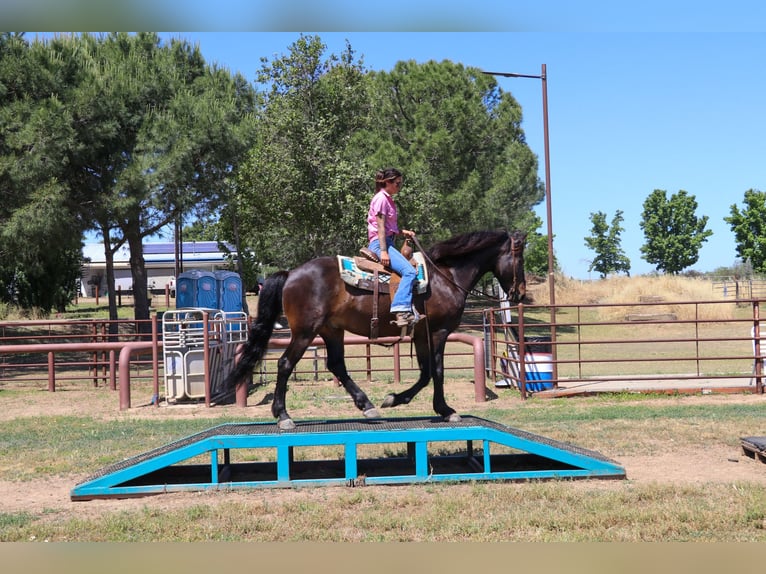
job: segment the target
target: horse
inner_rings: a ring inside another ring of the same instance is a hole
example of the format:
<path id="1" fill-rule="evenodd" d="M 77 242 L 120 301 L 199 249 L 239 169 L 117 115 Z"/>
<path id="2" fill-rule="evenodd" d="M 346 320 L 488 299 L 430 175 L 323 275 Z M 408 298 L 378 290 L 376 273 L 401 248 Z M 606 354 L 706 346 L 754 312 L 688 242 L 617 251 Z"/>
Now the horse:
<path id="1" fill-rule="evenodd" d="M 339 381 L 366 418 L 380 418 L 379 412 L 347 372 L 344 354 L 344 332 L 369 336 L 374 309 L 373 293 L 350 285 L 342 280 L 336 256 L 316 257 L 289 271 L 278 271 L 267 278 L 260 290 L 256 319 L 250 327 L 247 339 L 238 352 L 238 361 L 225 380 L 224 386 L 229 391 L 246 382 L 253 369 L 263 358 L 276 322 L 284 313 L 291 333 L 290 341 L 278 361 L 277 378 L 271 410 L 281 430 L 296 428 L 286 408 L 286 393 L 289 376 L 314 338 L 319 334 L 326 346 L 326 367 Z M 402 392 L 387 395 L 380 407 L 389 408 L 408 403 L 433 379 L 433 410 L 447 422 L 459 422 L 461 417 L 447 403 L 444 396 L 444 351 L 448 336 L 459 326 L 468 296 L 483 275 L 491 271 L 512 303 L 522 302 L 526 293 L 523 251 L 527 234 L 509 231 L 470 231 L 435 244 L 424 252 L 430 283 L 423 294 L 413 294 L 413 305 L 423 319 L 414 325 L 412 336 L 419 368 L 419 378 L 415 384 Z M 381 319 L 378 336 L 400 336 L 400 328 Z M 391 295 L 378 293 L 377 312 L 384 318 L 389 312 Z"/>

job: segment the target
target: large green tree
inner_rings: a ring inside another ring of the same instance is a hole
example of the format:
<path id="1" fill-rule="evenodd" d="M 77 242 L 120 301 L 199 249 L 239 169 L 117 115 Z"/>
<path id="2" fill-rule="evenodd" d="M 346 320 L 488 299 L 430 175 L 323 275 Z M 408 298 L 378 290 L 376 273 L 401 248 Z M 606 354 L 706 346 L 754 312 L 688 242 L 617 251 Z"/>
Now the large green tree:
<path id="1" fill-rule="evenodd" d="M 349 45 L 341 55 L 325 55 L 326 47 L 318 36 L 302 36 L 289 47 L 289 53 L 273 60 L 263 59 L 258 81 L 269 86 L 265 108 L 259 118 L 255 143 L 238 179 L 238 192 L 229 209 L 239 214 L 239 230 L 263 262 L 289 267 L 315 256 L 352 250 L 359 247 L 372 174 L 356 158 L 352 142 L 353 133 L 369 129 L 369 95 L 362 63 Z"/>
<path id="2" fill-rule="evenodd" d="M 54 308 L 61 311 L 74 296 L 79 270 L 84 224 L 78 212 L 79 206 L 71 200 L 68 187 L 62 175 L 67 166 L 65 160 L 73 145 L 73 133 L 69 111 L 59 94 L 79 78 L 69 58 L 55 58 L 39 44 L 29 44 L 22 34 L 1 33 L 0 38 L 0 300 L 28 309 L 35 308 L 47 313 Z"/>
<path id="3" fill-rule="evenodd" d="M 3 293 L 18 293 L 20 288 L 42 289 L 44 274 L 57 273 L 60 282 L 70 278 L 59 266 L 80 250 L 83 230 L 94 229 L 102 236 L 106 258 L 110 316 L 117 318 L 114 291 L 113 254 L 126 243 L 130 248 L 136 319 L 150 317 L 142 241 L 200 211 L 209 212 L 226 203 L 240 159 L 251 145 L 256 106 L 255 88 L 242 77 L 206 63 L 198 48 L 181 39 L 162 43 L 157 33 L 114 33 L 106 35 L 66 34 L 30 44 L 10 33 L 0 36 L 0 192 L 10 200 L 0 208 L 0 220 L 7 238 L 0 246 L 0 279 Z M 16 297 L 25 305 L 42 297 Z"/>
<path id="4" fill-rule="evenodd" d="M 735 237 L 736 245 L 736 254 L 744 261 L 750 261 L 753 270 L 762 273 L 766 273 L 766 193 L 754 189 L 750 189 L 745 192 L 741 210 L 735 203 L 730 206 L 730 216 L 724 217 L 724 221 L 728 222 Z"/>
<path id="5" fill-rule="evenodd" d="M 445 60 L 441 62 L 399 61 L 390 72 L 373 73 L 375 104 L 372 109 L 374 130 L 358 136 L 370 166 L 394 165 L 403 170 L 406 188 L 398 199 L 408 219 L 407 224 L 433 241 L 466 231 L 482 228 L 521 228 L 529 233 L 527 213 L 544 198 L 544 188 L 538 177 L 537 159 L 527 145 L 522 127 L 522 109 L 511 94 L 502 90 L 493 76 L 483 74 L 481 70 Z"/>
<path id="6" fill-rule="evenodd" d="M 318 255 L 354 251 L 366 242 L 365 214 L 372 194 L 375 170 L 393 165 L 404 173 L 404 190 L 397 197 L 401 226 L 415 230 L 425 245 L 466 230 L 502 227 L 534 231 L 531 207 L 543 200 L 543 187 L 537 176 L 537 159 L 525 143 L 521 122 L 521 109 L 511 95 L 500 90 L 494 78 L 452 62 L 419 64 L 400 61 L 392 72 L 367 72 L 349 44 L 342 55 L 325 55 L 325 46 L 317 36 L 302 36 L 283 57 L 264 62 L 259 81 L 271 86 L 250 160 L 238 179 L 237 210 L 246 215 L 247 235 L 266 262 L 288 267 Z"/>
<path id="7" fill-rule="evenodd" d="M 254 89 L 241 77 L 205 63 L 199 49 L 179 39 L 163 44 L 156 33 L 123 34 L 115 33 L 104 36 L 84 35 L 61 35 L 36 47 L 48 54 L 49 74 L 59 76 L 65 73 L 68 80 L 55 87 L 50 99 L 59 105 L 63 133 L 68 135 L 67 146 L 48 159 L 60 167 L 56 177 L 68 191 L 69 201 L 77 205 L 84 225 L 98 231 L 104 243 L 111 317 L 116 319 L 116 303 L 114 297 L 113 253 L 123 244 L 129 244 L 136 319 L 150 317 L 142 243 L 185 215 L 225 193 L 239 158 L 248 147 L 254 104 Z"/>
<path id="8" fill-rule="evenodd" d="M 607 225 L 606 214 L 600 211 L 590 214 L 590 220 L 592 224 L 591 235 L 585 238 L 585 245 L 596 253 L 589 267 L 589 271 L 595 271 L 599 273 L 601 278 L 605 278 L 608 274 L 623 272 L 629 275 L 630 269 L 630 261 L 621 248 L 621 234 L 624 230 L 622 223 L 624 219 L 622 210 L 617 210 L 610 224 Z"/>
<path id="9" fill-rule="evenodd" d="M 700 248 L 714 232 L 706 229 L 708 216 L 697 217 L 696 213 L 698 206 L 695 197 L 682 190 L 668 198 L 665 190 L 656 189 L 648 196 L 643 205 L 642 219 L 640 225 L 644 232 L 646 242 L 640 249 L 643 259 L 656 266 L 658 270 L 671 274 L 677 274 L 698 261 Z"/>

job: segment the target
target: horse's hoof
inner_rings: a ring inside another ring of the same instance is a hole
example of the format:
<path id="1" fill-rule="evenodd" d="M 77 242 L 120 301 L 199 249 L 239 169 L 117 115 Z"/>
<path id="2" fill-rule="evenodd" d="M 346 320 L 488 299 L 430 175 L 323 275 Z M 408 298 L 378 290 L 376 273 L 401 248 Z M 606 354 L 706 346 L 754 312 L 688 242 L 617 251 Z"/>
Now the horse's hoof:
<path id="1" fill-rule="evenodd" d="M 283 419 L 278 421 L 278 428 L 281 430 L 291 430 L 295 429 L 296 426 L 293 420 L 289 418 L 285 419 Z"/>
<path id="2" fill-rule="evenodd" d="M 380 418 L 380 415 L 377 409 L 373 407 L 363 412 L 364 417 L 369 419 L 376 418 Z"/>
<path id="3" fill-rule="evenodd" d="M 446 417 L 446 422 L 455 423 L 461 422 L 462 420 L 461 416 L 457 413 L 453 413 Z"/>
<path id="4" fill-rule="evenodd" d="M 395 406 L 395 395 L 393 394 L 388 394 L 383 401 L 381 405 L 381 408 L 390 408 Z"/>

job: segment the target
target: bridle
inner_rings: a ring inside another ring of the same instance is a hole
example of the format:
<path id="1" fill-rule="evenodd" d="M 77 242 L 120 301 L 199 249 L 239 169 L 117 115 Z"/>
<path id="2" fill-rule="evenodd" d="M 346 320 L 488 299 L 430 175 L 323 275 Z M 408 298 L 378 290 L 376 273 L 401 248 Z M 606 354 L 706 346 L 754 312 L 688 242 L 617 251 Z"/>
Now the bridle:
<path id="1" fill-rule="evenodd" d="M 467 289 L 455 282 L 454 279 L 438 266 L 435 263 L 428 255 L 426 251 L 415 236 L 410 238 L 421 253 L 426 261 L 431 264 L 431 268 L 436 270 L 447 282 L 455 287 L 467 296 L 471 295 L 482 300 L 494 302 L 501 302 L 510 301 L 506 298 L 501 298 L 496 296 L 488 295 L 475 289 Z M 520 255 L 524 246 L 523 241 L 520 241 L 511 236 L 511 253 L 516 256 Z M 516 272 L 514 268 L 514 283 L 516 280 Z"/>

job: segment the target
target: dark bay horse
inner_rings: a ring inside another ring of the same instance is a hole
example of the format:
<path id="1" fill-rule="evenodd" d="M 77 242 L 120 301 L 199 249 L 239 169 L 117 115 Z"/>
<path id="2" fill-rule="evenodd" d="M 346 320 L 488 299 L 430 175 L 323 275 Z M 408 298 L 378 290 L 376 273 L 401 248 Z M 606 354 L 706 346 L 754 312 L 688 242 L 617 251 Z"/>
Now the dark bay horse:
<path id="1" fill-rule="evenodd" d="M 344 356 L 344 333 L 348 331 L 358 335 L 369 336 L 373 304 L 373 293 L 347 285 L 341 278 L 336 257 L 320 257 L 307 262 L 292 270 L 276 272 L 267 279 L 260 291 L 257 318 L 251 328 L 236 366 L 226 379 L 225 386 L 229 389 L 244 383 L 265 353 L 276 321 L 283 311 L 291 331 L 291 340 L 278 362 L 277 380 L 271 411 L 282 430 L 295 427 L 286 409 L 286 393 L 289 376 L 316 334 L 324 340 L 327 352 L 327 366 L 354 400 L 355 405 L 369 418 L 379 418 L 378 411 L 348 374 Z M 424 319 L 417 323 L 412 334 L 420 371 L 419 379 L 412 387 L 400 393 L 388 395 L 381 406 L 386 408 L 408 403 L 433 378 L 433 409 L 446 421 L 460 421 L 460 416 L 445 402 L 443 361 L 447 336 L 459 326 L 469 293 L 485 273 L 492 272 L 513 303 L 521 301 L 526 291 L 523 252 L 526 235 L 520 232 L 494 231 L 478 231 L 459 235 L 434 245 L 425 252 L 430 284 L 426 293 L 413 296 L 413 304 Z M 379 337 L 400 335 L 400 329 L 388 322 L 390 299 L 389 294 L 380 294 L 378 303 Z"/>

